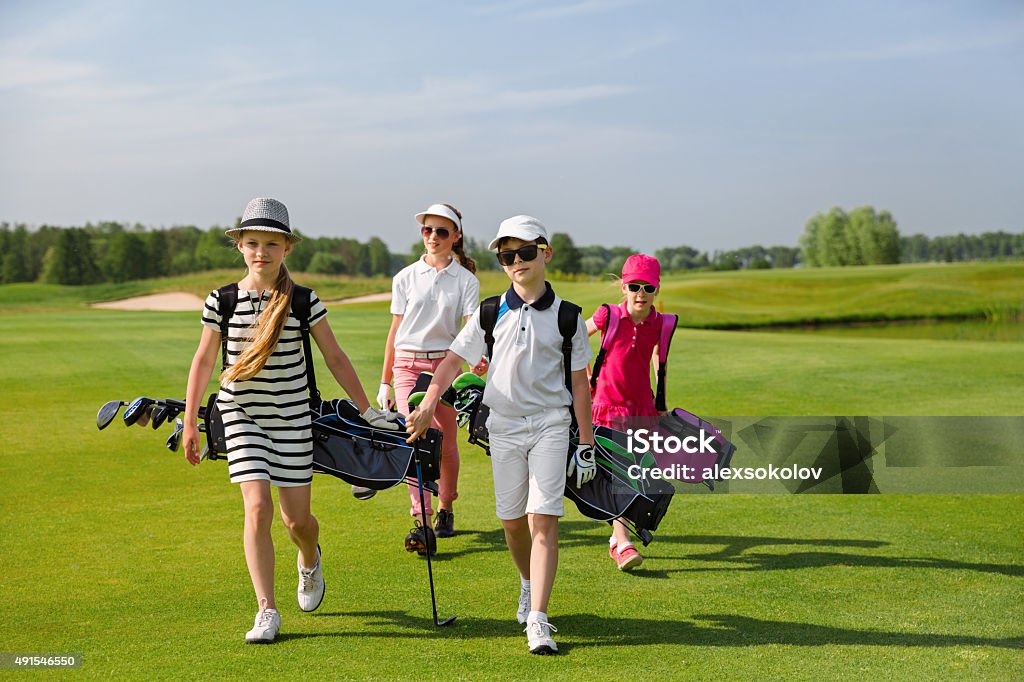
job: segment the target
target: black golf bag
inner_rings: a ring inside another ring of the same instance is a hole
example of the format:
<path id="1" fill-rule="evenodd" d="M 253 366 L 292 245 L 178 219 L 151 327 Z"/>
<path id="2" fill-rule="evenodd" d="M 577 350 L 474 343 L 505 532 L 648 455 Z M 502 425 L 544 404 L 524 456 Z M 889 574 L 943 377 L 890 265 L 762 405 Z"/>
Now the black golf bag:
<path id="1" fill-rule="evenodd" d="M 312 427 L 313 433 L 313 471 L 330 474 L 355 485 L 382 491 L 403 482 L 407 476 L 416 479 L 416 459 L 418 454 L 424 480 L 433 481 L 440 478 L 441 432 L 432 428 L 412 445 L 405 442 L 404 420 L 398 419 L 402 428 L 396 431 L 372 427 L 360 417 L 357 409 L 351 401 L 336 399 L 322 402 L 314 411 Z"/>
<path id="2" fill-rule="evenodd" d="M 630 476 L 630 467 L 644 464 L 628 450 L 626 433 L 601 426 L 594 428 L 597 474 L 593 480 L 580 487 L 576 487 L 574 477 L 566 477 L 565 496 L 572 500 L 580 512 L 592 520 L 610 522 L 620 517 L 645 546 L 651 542 L 660 522 L 671 504 L 674 488 L 669 482 L 658 479 L 638 479 Z M 571 433 L 567 462 L 572 456 L 579 441 L 575 428 Z"/>

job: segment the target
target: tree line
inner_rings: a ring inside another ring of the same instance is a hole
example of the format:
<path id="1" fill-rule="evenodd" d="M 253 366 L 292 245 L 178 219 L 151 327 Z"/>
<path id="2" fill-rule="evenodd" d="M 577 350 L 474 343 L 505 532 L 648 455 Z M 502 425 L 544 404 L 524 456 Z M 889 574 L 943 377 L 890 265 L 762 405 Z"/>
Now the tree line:
<path id="1" fill-rule="evenodd" d="M 847 212 L 836 206 L 826 213 L 816 213 L 807 223 L 800 241 L 800 261 L 809 267 L 984 260 L 1011 258 L 1024 258 L 1024 233 L 986 232 L 981 234 L 929 237 L 923 234 L 915 234 L 909 237 L 900 236 L 894 217 L 887 211 L 877 211 L 873 206 L 863 206 Z"/>
<path id="2" fill-rule="evenodd" d="M 117 282 L 243 266 L 241 257 L 219 225 L 203 230 L 191 225 L 156 229 L 107 222 L 68 228 L 45 226 L 32 230 L 22 224 L 0 223 L 0 283 L 39 282 L 62 284 Z M 868 206 L 846 211 L 837 207 L 810 217 L 797 247 L 756 245 L 732 250 L 700 251 L 687 245 L 661 248 L 653 252 L 665 272 L 781 268 L 1024 258 L 1024 233 L 988 232 L 982 234 L 930 237 L 920 234 L 902 237 L 891 213 Z M 365 242 L 343 237 L 306 237 L 294 246 L 287 263 L 293 271 L 361 276 L 390 276 L 422 254 L 422 241 L 413 243 L 408 253 L 392 253 L 381 239 L 374 237 Z M 553 253 L 551 268 L 564 274 L 595 276 L 620 272 L 625 259 L 636 250 L 627 246 L 576 245 L 569 233 L 555 232 L 551 238 Z M 498 270 L 498 263 L 483 241 L 467 238 L 464 249 L 481 270 Z"/>
<path id="3" fill-rule="evenodd" d="M 117 282 L 243 266 L 243 259 L 224 232 L 226 228 L 215 226 L 204 231 L 192 225 L 150 230 L 139 225 L 128 227 L 112 221 L 94 225 L 66 228 L 44 226 L 32 231 L 23 225 L 0 224 L 0 282 L 7 283 L 35 281 L 58 284 L 90 284 L 102 282 Z M 303 239 L 295 244 L 288 259 L 289 267 L 296 271 L 369 276 L 378 275 L 388 276 L 407 263 L 404 256 L 391 254 L 384 242 L 375 237 L 364 243 L 348 238 L 319 237 Z"/>

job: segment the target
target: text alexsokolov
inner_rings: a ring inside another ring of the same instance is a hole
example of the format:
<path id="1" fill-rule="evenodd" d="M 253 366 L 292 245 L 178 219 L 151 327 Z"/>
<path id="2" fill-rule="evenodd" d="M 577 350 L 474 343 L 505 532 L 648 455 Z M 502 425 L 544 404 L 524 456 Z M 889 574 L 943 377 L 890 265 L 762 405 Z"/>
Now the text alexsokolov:
<path id="1" fill-rule="evenodd" d="M 780 467 L 770 464 L 766 467 L 746 467 L 736 468 L 720 467 L 717 463 L 712 467 L 705 467 L 699 471 L 698 467 L 677 463 L 666 467 L 645 467 L 635 464 L 628 467 L 627 475 L 635 480 L 657 479 L 689 481 L 696 478 L 707 480 L 820 480 L 823 469 L 819 467 L 800 467 L 794 463 L 791 467 Z M 675 436 L 664 436 L 657 432 L 651 432 L 646 429 L 631 430 L 627 431 L 628 441 L 627 446 L 631 454 L 677 454 L 681 451 L 690 454 L 704 453 L 716 454 L 713 444 L 715 434 L 708 434 L 701 428 L 699 436 L 688 436 L 681 439 Z"/>

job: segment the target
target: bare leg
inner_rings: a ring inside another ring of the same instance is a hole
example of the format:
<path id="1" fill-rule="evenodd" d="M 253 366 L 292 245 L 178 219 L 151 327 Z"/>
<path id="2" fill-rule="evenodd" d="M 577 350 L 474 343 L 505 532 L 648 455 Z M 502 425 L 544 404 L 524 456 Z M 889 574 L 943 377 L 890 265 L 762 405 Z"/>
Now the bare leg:
<path id="1" fill-rule="evenodd" d="M 612 534 L 616 541 L 616 545 L 622 545 L 629 541 L 629 533 L 626 527 L 621 520 L 617 519 L 612 524 Z"/>
<path id="2" fill-rule="evenodd" d="M 244 549 L 248 568 L 256 595 L 259 608 L 277 608 L 274 596 L 274 551 L 271 533 L 271 525 L 273 517 L 273 504 L 269 481 L 263 480 L 241 482 L 240 486 L 245 510 L 244 523 Z"/>
<path id="3" fill-rule="evenodd" d="M 300 549 L 300 561 L 305 568 L 312 568 L 316 565 L 319 530 L 318 521 L 310 512 L 311 484 L 299 487 L 282 487 L 278 489 L 281 515 L 292 541 Z"/>
<path id="4" fill-rule="evenodd" d="M 546 612 L 557 570 L 558 556 L 558 525 L 559 517 L 545 514 L 529 514 L 530 527 L 532 539 L 532 550 L 530 555 L 531 583 L 531 611 Z"/>
<path id="5" fill-rule="evenodd" d="M 531 553 L 532 543 L 530 527 L 526 516 L 511 520 L 502 520 L 507 544 L 515 564 L 522 578 L 529 580 L 531 575 Z"/>

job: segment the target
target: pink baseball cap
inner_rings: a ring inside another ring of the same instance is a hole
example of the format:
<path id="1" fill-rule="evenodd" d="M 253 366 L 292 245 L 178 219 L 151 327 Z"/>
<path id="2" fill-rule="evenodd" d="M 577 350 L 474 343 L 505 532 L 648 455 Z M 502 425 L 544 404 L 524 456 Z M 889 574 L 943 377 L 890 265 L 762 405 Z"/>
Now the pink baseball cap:
<path id="1" fill-rule="evenodd" d="M 628 257 L 623 266 L 621 275 L 623 282 L 627 283 L 640 280 L 656 286 L 660 286 L 660 265 L 657 259 L 644 254 L 635 254 Z"/>

